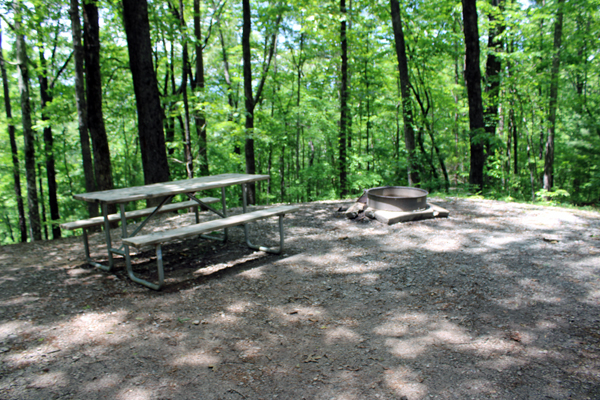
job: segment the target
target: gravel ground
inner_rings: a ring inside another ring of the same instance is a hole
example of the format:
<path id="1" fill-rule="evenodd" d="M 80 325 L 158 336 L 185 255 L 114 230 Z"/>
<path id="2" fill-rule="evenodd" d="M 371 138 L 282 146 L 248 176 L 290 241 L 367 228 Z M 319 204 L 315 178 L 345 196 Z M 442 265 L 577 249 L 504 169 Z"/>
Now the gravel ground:
<path id="1" fill-rule="evenodd" d="M 337 210 L 350 202 L 319 202 L 302 204 L 302 211 L 286 217 L 286 250 L 279 256 L 255 252 L 245 246 L 241 229 L 231 228 L 228 243 L 189 240 L 165 246 L 166 288 L 158 293 L 127 280 L 121 259 L 114 274 L 86 266 L 80 238 L 0 247 L 0 399 L 533 399 L 600 399 L 600 213 L 489 201 L 454 199 L 431 199 L 451 212 L 449 218 L 426 220 L 388 226 L 368 219 L 349 221 Z M 154 252 L 144 250 L 135 259 L 136 272 L 153 279 Z M 191 214 L 163 216 L 149 227 L 181 226 L 194 220 Z M 277 243 L 276 219 L 259 223 L 251 232 Z M 96 256 L 102 257 L 101 233 L 90 236 Z"/>

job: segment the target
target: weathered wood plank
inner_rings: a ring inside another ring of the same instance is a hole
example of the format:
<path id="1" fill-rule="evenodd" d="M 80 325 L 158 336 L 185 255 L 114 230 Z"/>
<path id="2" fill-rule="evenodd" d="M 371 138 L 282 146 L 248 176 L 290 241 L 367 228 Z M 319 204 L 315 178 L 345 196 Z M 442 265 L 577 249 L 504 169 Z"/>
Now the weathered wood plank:
<path id="1" fill-rule="evenodd" d="M 62 229 L 70 230 L 93 227 L 94 226 L 100 226 L 104 223 L 104 219 L 103 215 L 98 217 L 65 223 L 60 225 Z M 171 203 L 163 206 L 157 213 L 165 213 L 191 207 L 196 207 L 200 206 L 196 201 L 191 200 L 183 202 Z M 128 219 L 144 217 L 149 215 L 156 209 L 152 207 L 150 208 L 130 211 L 125 213 L 126 218 Z M 212 204 L 220 201 L 220 199 L 212 197 L 206 197 L 199 200 L 206 204 Z M 121 220 L 121 214 L 119 213 L 107 215 L 110 222 L 119 221 Z"/>
<path id="2" fill-rule="evenodd" d="M 149 185 L 93 192 L 73 195 L 75 199 L 91 202 L 106 203 L 113 204 L 161 197 L 185 193 L 191 193 L 209 189 L 224 187 L 269 179 L 269 175 L 239 174 L 221 174 L 177 181 L 158 183 Z"/>
<path id="3" fill-rule="evenodd" d="M 258 220 L 281 215 L 298 211 L 300 207 L 287 205 L 288 206 L 279 206 L 214 220 L 180 228 L 144 235 L 127 238 L 123 238 L 123 243 L 137 248 L 148 245 L 154 245 L 172 240 L 181 239 L 234 226 L 241 225 Z"/>

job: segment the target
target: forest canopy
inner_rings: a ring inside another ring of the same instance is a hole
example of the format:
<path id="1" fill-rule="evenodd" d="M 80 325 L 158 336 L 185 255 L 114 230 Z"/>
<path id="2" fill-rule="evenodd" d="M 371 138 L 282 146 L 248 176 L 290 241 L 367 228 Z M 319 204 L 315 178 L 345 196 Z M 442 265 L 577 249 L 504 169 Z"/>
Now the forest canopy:
<path id="1" fill-rule="evenodd" d="M 61 237 L 58 223 L 98 215 L 98 210 L 72 198 L 77 193 L 229 172 L 268 173 L 272 179 L 258 187 L 250 202 L 300 202 L 356 196 L 366 188 L 385 185 L 418 186 L 434 192 L 463 193 L 527 201 L 555 199 L 578 205 L 600 204 L 600 0 L 476 1 L 367 0 L 313 1 L 147 0 L 92 0 L 63 2 L 51 0 L 0 0 L 3 92 L 0 121 L 0 244 Z M 231 193 L 231 205 L 240 197 Z"/>

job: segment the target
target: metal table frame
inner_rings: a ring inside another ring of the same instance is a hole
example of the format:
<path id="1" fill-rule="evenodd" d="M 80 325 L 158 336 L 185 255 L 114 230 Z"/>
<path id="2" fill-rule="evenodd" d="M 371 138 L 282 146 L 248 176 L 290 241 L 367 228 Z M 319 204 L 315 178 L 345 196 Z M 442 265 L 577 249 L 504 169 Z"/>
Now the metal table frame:
<path id="1" fill-rule="evenodd" d="M 88 259 L 89 264 L 109 272 L 113 271 L 114 263 L 113 253 L 125 257 L 129 256 L 129 246 L 123 244 L 117 248 L 112 246 L 110 223 L 108 219 L 108 205 L 113 204 L 118 204 L 120 209 L 122 234 L 123 238 L 135 236 L 140 232 L 150 219 L 154 217 L 162 207 L 170 201 L 175 195 L 184 194 L 189 198 L 222 218 L 227 218 L 227 211 L 225 193 L 225 188 L 236 185 L 242 185 L 243 209 L 244 214 L 247 209 L 247 184 L 270 179 L 268 175 L 238 174 L 223 174 L 217 175 L 155 184 L 74 195 L 75 199 L 101 204 L 104 221 L 104 227 L 108 256 L 108 266 Z M 127 230 L 127 219 L 125 215 L 125 204 L 132 201 L 148 199 L 163 198 L 152 213 L 146 217 L 130 235 Z M 195 194 L 204 190 L 221 188 L 221 212 L 198 199 Z M 209 239 L 227 241 L 227 229 L 225 229 L 223 235 L 219 237 L 207 235 L 201 236 Z M 246 240 L 249 246 L 248 227 L 244 225 Z M 196 214 L 196 223 L 199 218 Z"/>

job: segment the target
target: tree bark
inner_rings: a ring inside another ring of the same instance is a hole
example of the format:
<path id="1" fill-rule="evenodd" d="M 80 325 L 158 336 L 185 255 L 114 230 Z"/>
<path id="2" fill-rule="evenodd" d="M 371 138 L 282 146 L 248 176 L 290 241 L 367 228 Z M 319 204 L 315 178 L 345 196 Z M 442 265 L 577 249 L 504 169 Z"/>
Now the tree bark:
<path id="1" fill-rule="evenodd" d="M 191 79 L 191 74 L 189 70 L 189 58 L 187 38 L 185 34 L 186 26 L 184 16 L 183 0 L 179 0 L 179 12 L 178 17 L 180 21 L 180 25 L 183 45 L 182 54 L 182 66 L 181 89 L 184 107 L 184 122 L 183 131 L 184 153 L 187 178 L 191 180 L 194 176 L 194 171 L 191 139 L 190 118 L 188 95 L 187 87 L 189 75 L 193 86 L 193 79 Z"/>
<path id="2" fill-rule="evenodd" d="M 481 72 L 479 63 L 480 57 L 479 38 L 477 16 L 476 0 L 462 0 L 463 10 L 464 32 L 466 48 L 465 73 L 465 77 L 467 88 L 469 110 L 470 132 L 470 164 L 469 183 L 476 185 L 479 189 L 483 189 L 484 179 L 483 175 L 485 160 L 484 148 L 485 142 L 485 126 L 484 122 L 481 89 Z"/>
<path id="3" fill-rule="evenodd" d="M 345 0 L 340 0 L 340 11 L 342 15 L 342 19 L 340 28 L 341 50 L 341 69 L 340 102 L 340 120 L 339 143 L 339 170 L 340 192 L 340 198 L 344 198 L 348 195 L 347 180 L 347 134 L 348 116 L 349 112 L 348 107 L 348 65 L 347 32 L 347 13 Z"/>
<path id="4" fill-rule="evenodd" d="M 144 178 L 146 184 L 168 181 L 170 176 L 166 153 L 163 125 L 163 112 L 160 102 L 157 79 L 153 65 L 148 14 L 148 5 L 146 0 L 123 0 L 123 16 L 128 45 L 129 58 L 134 87 L 138 117 L 138 126 Z"/>
<path id="5" fill-rule="evenodd" d="M 204 97 L 205 79 L 204 74 L 203 51 L 200 6 L 200 0 L 194 0 L 194 32 L 196 43 L 195 47 L 196 59 L 195 69 L 196 71 L 196 78 L 192 82 L 192 89 L 200 94 L 200 101 L 204 103 Z M 200 108 L 196 107 L 194 113 L 195 126 L 199 141 L 199 154 L 200 176 L 209 176 L 208 144 L 207 140 L 206 119 L 203 104 Z"/>
<path id="6" fill-rule="evenodd" d="M 500 58 L 496 53 L 502 51 L 503 45 L 502 34 L 504 30 L 504 25 L 501 19 L 497 20 L 495 13 L 502 12 L 501 0 L 491 0 L 492 5 L 492 9 L 489 15 L 489 21 L 491 25 L 488 35 L 488 53 L 486 63 L 486 82 L 485 91 L 487 95 L 488 103 L 485 112 L 484 119 L 487 136 L 491 138 L 495 135 L 497 126 L 500 88 L 501 74 L 501 62 Z M 486 141 L 486 149 L 485 158 L 489 157 L 493 151 L 490 147 L 490 141 Z"/>
<path id="7" fill-rule="evenodd" d="M 18 152 L 15 136 L 15 125 L 11 122 L 12 118 L 12 110 L 10 100 L 10 96 L 9 85 L 3 55 L 1 29 L 0 31 L 0 67 L 2 76 L 5 110 L 8 122 L 8 130 L 11 149 L 13 168 L 13 175 L 15 195 L 17 203 L 17 207 L 19 219 L 20 238 L 21 242 L 27 242 L 27 230 L 24 207 L 23 199 L 21 190 L 20 175 Z"/>
<path id="8" fill-rule="evenodd" d="M 32 240 L 42 240 L 38 198 L 36 184 L 35 141 L 34 134 L 32 129 L 31 110 L 29 88 L 29 74 L 25 40 L 21 24 L 21 1 L 16 1 L 14 7 L 15 17 L 16 45 L 17 65 L 19 72 L 19 89 L 20 93 L 24 143 L 24 149 L 27 189 L 28 210 L 30 230 Z"/>
<path id="9" fill-rule="evenodd" d="M 264 64 L 261 78 L 257 90 L 256 95 L 253 95 L 252 80 L 251 49 L 250 45 L 251 23 L 251 12 L 249 0 L 243 0 L 243 22 L 242 39 L 243 61 L 244 88 L 246 116 L 245 121 L 245 150 L 246 174 L 254 174 L 256 171 L 256 165 L 253 134 L 254 136 L 254 112 L 255 106 L 260 100 L 271 62 L 275 49 L 278 31 L 281 20 L 281 15 L 278 15 L 274 34 L 272 34 L 270 47 L 267 52 L 267 59 Z M 256 204 L 256 191 L 254 182 L 248 184 L 247 200 L 249 204 Z"/>
<path id="10" fill-rule="evenodd" d="M 53 136 L 51 126 L 48 124 L 44 126 L 43 133 L 45 157 L 45 163 L 48 188 L 48 196 L 50 212 L 50 217 L 52 221 L 52 238 L 57 239 L 61 237 L 61 230 L 57 222 L 60 218 L 57 196 L 57 189 L 55 163 L 53 147 Z M 41 70 L 41 74 L 37 77 L 40 85 L 40 92 L 42 115 L 42 121 L 49 121 L 46 109 L 48 104 L 53 100 L 48 82 L 47 71 L 47 63 L 44 55 L 44 51 L 42 47 L 39 48 L 39 57 Z M 41 185 L 40 187 L 40 195 L 43 203 L 43 197 L 41 193 Z"/>
<path id="11" fill-rule="evenodd" d="M 254 124 L 254 109 L 255 105 L 253 96 L 252 81 L 251 50 L 250 45 L 251 23 L 251 13 L 249 0 L 243 0 L 243 27 L 242 38 L 243 60 L 244 89 L 246 114 L 245 121 L 245 128 L 246 132 L 245 147 L 246 174 L 255 174 L 255 159 L 253 134 Z M 252 185 L 248 185 L 248 200 L 249 204 L 255 204 L 255 187 Z"/>
<path id="12" fill-rule="evenodd" d="M 75 66 L 75 94 L 78 119 L 78 127 L 81 149 L 86 192 L 91 192 L 95 190 L 95 182 L 93 164 L 87 121 L 87 102 L 85 97 L 84 78 L 84 51 L 81 40 L 81 27 L 79 11 L 79 4 L 78 0 L 70 0 L 70 14 Z M 89 218 L 99 216 L 98 207 L 96 203 L 87 202 Z"/>
<path id="13" fill-rule="evenodd" d="M 409 186 L 418 185 L 420 181 L 418 170 L 415 160 L 415 143 L 414 124 L 412 106 L 410 95 L 410 82 L 408 70 L 408 64 L 402 22 L 398 0 L 390 0 L 392 20 L 400 80 L 400 85 L 402 100 L 404 135 L 405 146 L 407 153 L 407 161 L 408 169 L 407 173 Z"/>
<path id="14" fill-rule="evenodd" d="M 113 184 L 109 146 L 103 118 L 102 105 L 102 86 L 100 62 L 99 21 L 97 0 L 84 1 L 84 40 L 85 76 L 86 80 L 88 129 L 91 137 L 93 151 L 94 171 L 96 186 L 96 190 L 108 190 L 113 189 Z M 110 212 L 117 210 L 113 205 Z"/>
<path id="15" fill-rule="evenodd" d="M 557 0 L 557 7 L 555 24 L 554 29 L 554 53 L 552 62 L 551 79 L 549 98 L 548 132 L 545 150 L 545 159 L 543 181 L 543 188 L 549 191 L 553 189 L 554 153 L 554 145 L 556 122 L 556 115 L 558 99 L 558 91 L 562 35 L 563 17 L 563 8 L 564 0 Z"/>

